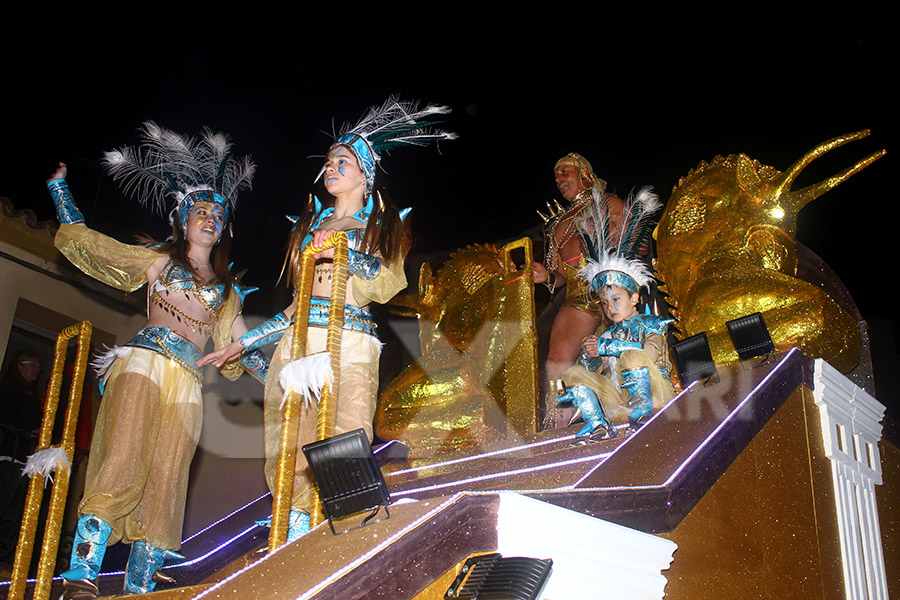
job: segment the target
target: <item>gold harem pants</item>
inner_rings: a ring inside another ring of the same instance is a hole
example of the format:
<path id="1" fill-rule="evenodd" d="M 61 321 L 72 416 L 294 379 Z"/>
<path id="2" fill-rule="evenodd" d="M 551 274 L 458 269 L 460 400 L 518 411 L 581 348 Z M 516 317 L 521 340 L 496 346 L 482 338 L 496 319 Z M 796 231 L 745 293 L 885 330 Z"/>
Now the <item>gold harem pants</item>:
<path id="1" fill-rule="evenodd" d="M 378 380 L 379 342 L 371 335 L 357 331 L 344 329 L 341 340 L 340 381 L 335 420 L 335 435 L 362 428 L 371 442 L 373 422 L 377 398 Z M 283 391 L 279 382 L 279 373 L 284 366 L 291 361 L 290 357 L 293 334 L 292 326 L 287 331 L 276 348 L 271 361 L 265 389 L 265 445 L 266 453 L 265 474 L 269 489 L 274 491 L 281 431 L 281 407 Z M 312 403 L 307 407 L 301 405 L 291 508 L 308 513 L 311 508 L 311 487 L 314 483 L 301 447 L 316 440 L 318 405 Z M 310 326 L 308 331 L 307 354 L 322 352 L 326 349 L 327 328 Z"/>
<path id="2" fill-rule="evenodd" d="M 567 386 L 582 384 L 593 390 L 597 395 L 606 418 L 614 425 L 620 425 L 628 422 L 627 416 L 633 409 L 628 403 L 630 397 L 628 391 L 617 386 L 610 377 L 615 377 L 621 382 L 621 372 L 644 367 L 648 368 L 650 376 L 653 405 L 653 411 L 656 412 L 666 405 L 674 396 L 674 389 L 671 383 L 659 370 L 643 350 L 630 350 L 622 353 L 616 365 L 615 373 L 607 374 L 588 370 L 578 364 L 568 368 L 563 374 L 562 379 Z"/>
<path id="3" fill-rule="evenodd" d="M 84 495 L 79 507 L 79 514 L 93 514 L 107 522 L 112 528 L 109 545 L 121 540 L 126 542 L 143 541 L 162 549 L 176 550 L 180 548 L 190 464 L 199 440 L 202 422 L 202 400 L 199 380 L 175 361 L 148 349 L 131 347 L 127 357 L 117 359 L 112 366 L 100 407 L 88 462 Z"/>

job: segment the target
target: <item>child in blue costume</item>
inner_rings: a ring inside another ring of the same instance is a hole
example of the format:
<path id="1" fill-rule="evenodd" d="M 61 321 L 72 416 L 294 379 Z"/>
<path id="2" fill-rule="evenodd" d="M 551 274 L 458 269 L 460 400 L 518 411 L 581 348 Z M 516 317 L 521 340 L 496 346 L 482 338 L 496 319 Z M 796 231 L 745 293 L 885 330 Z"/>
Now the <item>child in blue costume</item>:
<path id="1" fill-rule="evenodd" d="M 320 249 L 332 233 L 343 230 L 348 235 L 349 257 L 340 361 L 340 380 L 335 419 L 335 435 L 362 428 L 371 440 L 377 396 L 380 346 L 368 304 L 387 302 L 407 285 L 402 264 L 409 246 L 409 233 L 404 219 L 409 209 L 399 211 L 380 195 L 376 169 L 381 152 L 403 145 L 423 145 L 429 141 L 455 138 L 454 134 L 432 129 L 437 117 L 450 111 L 446 107 L 430 105 L 421 110 L 414 104 L 390 98 L 383 106 L 372 108 L 354 128 L 343 130 L 330 149 L 320 175 L 329 194 L 335 199 L 330 207 L 313 197 L 292 231 L 285 263 L 289 286 L 299 278 L 300 255 L 308 245 Z M 333 248 L 317 253 L 308 316 L 309 330 L 305 357 L 291 363 L 292 328 L 297 299 L 285 310 L 223 350 L 205 356 L 200 364 L 222 365 L 248 351 L 278 341 L 272 360 L 272 377 L 267 381 L 265 407 L 266 449 L 266 479 L 274 492 L 281 430 L 281 408 L 288 389 L 310 389 L 300 413 L 296 459 L 287 542 L 309 531 L 312 479 L 301 446 L 316 441 L 317 403 L 308 401 L 319 395 L 320 385 L 309 385 L 323 380 L 331 368 L 328 361 L 318 361 L 326 347 L 326 335 L 330 306 Z"/>
<path id="2" fill-rule="evenodd" d="M 648 306 L 642 314 L 637 309 L 640 288 L 648 286 L 653 277 L 645 263 L 636 258 L 636 253 L 645 242 L 652 226 L 651 217 L 660 207 L 657 197 L 649 188 L 644 188 L 626 202 L 621 231 L 610 235 L 602 206 L 595 206 L 590 217 L 581 224 L 593 256 L 581 273 L 592 293 L 598 296 L 605 315 L 612 326 L 599 328 L 595 334 L 584 338 L 579 362 L 565 371 L 562 378 L 568 390 L 557 398 L 557 402 L 572 402 L 579 409 L 586 424 L 576 435 L 593 441 L 617 436 L 615 426 L 627 423 L 636 429 L 674 396 L 674 389 L 669 378 L 666 344 L 666 327 L 671 322 L 651 313 Z"/>
<path id="3" fill-rule="evenodd" d="M 148 283 L 148 320 L 146 326 L 122 347 L 115 347 L 95 362 L 105 388 L 92 443 L 69 571 L 64 572 L 64 598 L 89 598 L 97 596 L 96 581 L 107 545 L 122 540 L 132 544 L 125 580 L 125 592 L 146 593 L 165 577 L 159 570 L 166 559 L 179 557 L 189 467 L 199 439 L 202 418 L 201 375 L 196 364 L 209 337 L 221 348 L 246 331 L 240 312 L 245 295 L 253 290 L 240 286 L 231 275 L 227 255 L 231 237 L 228 220 L 239 190 L 249 186 L 255 166 L 248 160 L 238 161 L 230 156 L 230 145 L 223 134 L 206 131 L 199 140 L 187 139 L 147 121 L 142 131 L 142 146 L 106 153 L 105 167 L 117 179 L 125 179 L 125 190 L 138 190 L 142 202 L 152 201 L 158 208 L 174 198 L 172 239 L 163 244 L 127 245 L 87 228 L 66 183 L 67 168 L 62 162 L 48 183 L 61 224 L 55 240 L 56 247 L 77 267 L 97 280 L 129 293 Z M 256 353 L 241 367 L 264 380 L 268 360 Z M 238 377 L 241 369 L 236 364 L 223 372 L 230 380 Z"/>

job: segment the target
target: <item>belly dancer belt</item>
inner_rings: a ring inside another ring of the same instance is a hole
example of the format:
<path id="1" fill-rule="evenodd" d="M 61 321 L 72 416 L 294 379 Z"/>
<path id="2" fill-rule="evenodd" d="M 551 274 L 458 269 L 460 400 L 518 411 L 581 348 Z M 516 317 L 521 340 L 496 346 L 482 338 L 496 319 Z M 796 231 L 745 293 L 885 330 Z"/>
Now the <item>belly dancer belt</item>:
<path id="1" fill-rule="evenodd" d="M 202 351 L 194 344 L 176 333 L 169 328 L 158 326 L 148 326 L 139 330 L 135 336 L 125 344 L 127 346 L 145 348 L 156 352 L 176 361 L 193 375 L 198 381 L 202 381 L 201 371 L 196 367 L 196 363 L 202 356 Z"/>
<path id="2" fill-rule="evenodd" d="M 345 304 L 343 329 L 363 332 L 376 337 L 376 327 L 370 312 L 352 304 Z M 321 297 L 314 296 L 310 298 L 309 325 L 317 327 L 327 327 L 328 323 L 330 303 L 329 299 Z"/>

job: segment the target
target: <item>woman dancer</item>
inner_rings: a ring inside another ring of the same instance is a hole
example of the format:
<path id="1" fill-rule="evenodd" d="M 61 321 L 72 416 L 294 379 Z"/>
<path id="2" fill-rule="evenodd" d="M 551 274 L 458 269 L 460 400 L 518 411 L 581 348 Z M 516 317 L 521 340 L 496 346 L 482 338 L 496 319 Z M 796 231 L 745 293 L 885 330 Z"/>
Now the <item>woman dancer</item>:
<path id="1" fill-rule="evenodd" d="M 285 263 L 289 287 L 298 279 L 300 256 L 306 247 L 321 248 L 334 231 L 345 231 L 348 237 L 350 281 L 346 291 L 335 429 L 336 434 L 362 428 L 372 439 L 372 422 L 376 405 L 380 346 L 371 315 L 366 308 L 372 302 L 385 303 L 407 285 L 402 265 L 409 246 L 409 232 L 404 220 L 409 208 L 399 212 L 381 193 L 376 170 L 381 152 L 402 145 L 423 145 L 431 140 L 454 139 L 455 134 L 432 130 L 434 116 L 450 112 L 446 107 L 429 106 L 424 109 L 390 98 L 383 106 L 371 109 L 356 127 L 344 130 L 331 147 L 320 175 L 329 194 L 335 199 L 329 207 L 314 197 L 292 231 Z M 211 363 L 219 367 L 247 351 L 281 339 L 272 360 L 272 376 L 267 380 L 265 411 L 266 437 L 266 476 L 270 489 L 274 490 L 281 426 L 281 408 L 284 392 L 279 380 L 298 388 L 288 373 L 298 370 L 291 364 L 292 330 L 290 326 L 297 304 L 296 297 L 288 308 L 226 348 L 202 358 L 199 364 Z M 316 440 L 317 405 L 309 404 L 301 409 L 288 542 L 308 531 L 311 506 L 311 476 L 301 446 Z M 325 351 L 334 249 L 318 252 L 310 301 L 307 355 Z"/>
<path id="2" fill-rule="evenodd" d="M 243 299 L 252 289 L 242 288 L 230 274 L 227 252 L 232 236 L 227 222 L 240 190 L 249 187 L 255 166 L 247 159 L 237 160 L 230 156 L 230 144 L 222 133 L 204 132 L 199 139 L 186 138 L 148 122 L 143 125 L 141 146 L 106 153 L 105 168 L 131 192 L 160 210 L 172 198 L 172 237 L 164 244 L 126 245 L 86 227 L 65 181 L 67 170 L 62 162 L 48 183 L 61 224 L 55 240 L 56 247 L 83 272 L 122 291 L 132 291 L 148 283 L 148 323 L 123 347 L 114 348 L 96 361 L 105 389 L 94 434 L 69 570 L 63 573 L 66 599 L 97 597 L 96 579 L 108 544 L 121 540 L 132 543 L 124 589 L 135 594 L 153 591 L 158 580 L 167 578 L 158 571 L 167 558 L 179 557 L 189 467 L 199 439 L 202 418 L 201 373 L 195 366 L 210 335 L 220 348 L 247 330 L 239 315 Z M 265 362 L 256 354 L 248 363 L 260 377 L 265 377 Z M 237 364 L 222 373 L 233 380 L 240 374 Z"/>

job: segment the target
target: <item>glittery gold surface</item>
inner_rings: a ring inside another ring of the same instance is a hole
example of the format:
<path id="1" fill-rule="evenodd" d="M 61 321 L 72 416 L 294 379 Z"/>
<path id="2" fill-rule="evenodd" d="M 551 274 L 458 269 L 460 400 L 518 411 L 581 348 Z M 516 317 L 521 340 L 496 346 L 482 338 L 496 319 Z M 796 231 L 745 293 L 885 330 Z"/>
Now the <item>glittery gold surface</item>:
<path id="1" fill-rule="evenodd" d="M 299 317 L 308 315 L 315 263 L 314 254 L 330 248 L 335 248 L 331 289 L 327 347 L 335 377 L 333 385 L 323 388 L 318 415 L 317 434 L 319 441 L 334 435 L 335 411 L 335 400 L 339 389 L 340 349 L 347 280 L 348 246 L 346 232 L 338 231 L 331 235 L 320 249 L 309 245 L 302 254 L 300 273 L 295 293 L 297 300 L 291 354 L 294 361 L 305 355 L 308 327 L 308 319 Z M 273 492 L 273 512 L 268 550 L 273 551 L 286 542 L 294 479 L 300 398 L 298 393 L 291 393 L 283 409 L 283 420 L 282 433 L 279 445 L 279 456 Z M 318 498 L 318 491 L 314 487 L 312 491 L 312 510 L 310 516 L 311 526 L 317 526 L 324 518 Z"/>
<path id="2" fill-rule="evenodd" d="M 890 598 L 900 598 L 900 509 L 900 448 L 887 443 L 883 438 L 879 445 L 880 450 L 883 485 L 876 487 L 876 497 L 885 563 L 886 580 L 888 587 L 888 594 Z"/>
<path id="3" fill-rule="evenodd" d="M 845 373 L 857 364 L 862 349 L 857 322 L 819 287 L 797 278 L 796 230 L 797 216 L 802 207 L 884 155 L 884 151 L 874 153 L 833 177 L 792 192 L 791 185 L 803 169 L 816 158 L 841 145 L 868 136 L 868 130 L 829 140 L 813 149 L 783 173 L 741 154 L 715 158 L 711 163 L 703 162 L 680 181 L 673 191 L 657 230 L 658 249 L 657 270 L 683 337 L 706 331 L 714 359 L 721 364 L 738 361 L 724 322 L 761 311 L 777 348 L 782 351 L 797 346 L 809 356 L 823 358 Z"/>
<path id="4" fill-rule="evenodd" d="M 493 246 L 471 246 L 452 255 L 435 278 L 424 264 L 420 277 L 420 293 L 415 308 L 420 316 L 420 338 L 423 356 L 399 375 L 381 395 L 375 418 L 375 435 L 384 440 L 401 439 L 411 447 L 413 458 L 480 446 L 514 433 L 525 436 L 537 430 L 537 368 L 533 284 L 530 268 L 518 270 L 509 254 L 521 248 L 525 255 L 524 264 L 530 265 L 532 258 L 531 240 L 526 238 L 498 249 Z"/>
<path id="5" fill-rule="evenodd" d="M 81 395 L 90 346 L 92 327 L 90 323 L 85 321 L 65 329 L 57 337 L 54 360 L 48 387 L 46 404 L 36 452 L 50 448 L 69 340 L 77 336 L 77 350 L 64 426 L 61 446 L 71 462 L 74 452 L 74 439 L 81 399 Z M 33 600 L 46 600 L 50 595 L 51 581 L 55 564 L 69 481 L 69 469 L 60 469 L 53 474 L 53 483 L 33 596 Z M 32 554 L 45 483 L 45 478 L 34 474 L 29 484 L 8 596 L 9 600 L 20 600 L 24 598 L 27 576 Z"/>
<path id="6" fill-rule="evenodd" d="M 810 390 L 801 386 L 785 403 L 693 509 L 673 531 L 661 535 L 679 544 L 671 568 L 663 574 L 667 576 L 666 597 L 676 599 L 733 599 L 779 598 L 803 600 L 811 598 L 844 599 L 838 527 L 829 460 L 825 457 L 817 409 Z"/>

